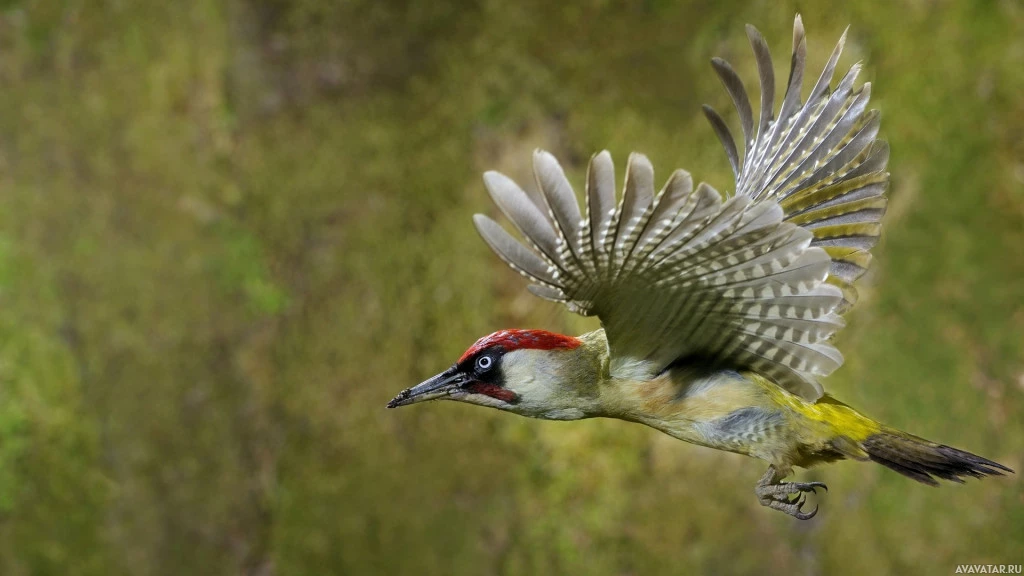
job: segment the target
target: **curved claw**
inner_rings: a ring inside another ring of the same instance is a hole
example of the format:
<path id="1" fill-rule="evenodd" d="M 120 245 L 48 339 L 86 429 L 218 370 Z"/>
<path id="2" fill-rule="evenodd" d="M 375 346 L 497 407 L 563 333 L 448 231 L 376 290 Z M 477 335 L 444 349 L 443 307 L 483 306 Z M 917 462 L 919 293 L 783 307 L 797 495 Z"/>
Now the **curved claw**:
<path id="1" fill-rule="evenodd" d="M 818 510 L 818 505 L 815 505 L 815 508 L 811 511 L 807 513 L 798 510 L 792 514 L 796 518 L 802 520 L 808 520 L 812 518 L 817 514 Z"/>
<path id="2" fill-rule="evenodd" d="M 785 513 L 798 519 L 805 520 L 813 518 L 817 513 L 819 508 L 817 503 L 812 511 L 806 513 L 802 509 L 803 505 L 807 503 L 807 494 L 812 493 L 816 495 L 816 489 L 820 487 L 827 492 L 828 488 L 823 482 L 779 482 L 779 475 L 771 465 L 768 470 L 755 488 L 755 493 L 762 505 Z"/>

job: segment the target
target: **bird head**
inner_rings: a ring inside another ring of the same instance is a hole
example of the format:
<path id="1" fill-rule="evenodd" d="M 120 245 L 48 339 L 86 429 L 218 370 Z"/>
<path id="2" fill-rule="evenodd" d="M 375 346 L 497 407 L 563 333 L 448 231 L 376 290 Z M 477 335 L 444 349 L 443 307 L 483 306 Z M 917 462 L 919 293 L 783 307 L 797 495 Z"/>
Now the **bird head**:
<path id="1" fill-rule="evenodd" d="M 447 370 L 415 386 L 404 390 L 387 404 L 389 409 L 429 400 L 447 399 L 500 409 L 528 416 L 550 419 L 574 419 L 584 417 L 579 391 L 582 387 L 571 385 L 578 380 L 596 381 L 587 375 L 586 367 L 594 363 L 580 362 L 583 350 L 581 339 L 540 330 L 503 330 L 479 339 Z"/>

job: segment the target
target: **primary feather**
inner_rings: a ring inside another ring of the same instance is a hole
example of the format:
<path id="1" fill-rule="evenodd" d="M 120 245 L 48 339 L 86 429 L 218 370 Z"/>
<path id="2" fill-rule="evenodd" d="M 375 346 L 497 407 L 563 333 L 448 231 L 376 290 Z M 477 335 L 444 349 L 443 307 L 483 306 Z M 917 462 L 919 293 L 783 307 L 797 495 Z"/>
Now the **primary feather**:
<path id="1" fill-rule="evenodd" d="M 790 391 L 812 401 L 823 394 L 818 379 L 842 365 L 842 355 L 827 341 L 844 323 L 836 313 L 855 299 L 851 283 L 866 270 L 884 207 L 886 147 L 877 141 L 878 113 L 865 111 L 870 87 L 853 90 L 856 65 L 830 94 L 829 87 L 843 43 L 841 39 L 806 103 L 799 103 L 806 47 L 800 17 L 796 17 L 791 74 L 778 119 L 773 119 L 774 77 L 768 47 L 757 30 L 747 27 L 761 81 L 761 107 L 757 125 L 742 81 L 724 60 L 712 61 L 737 109 L 743 137 L 742 157 L 724 120 L 712 108 L 704 108 L 728 155 L 736 177 L 736 193 L 726 198 L 705 182 L 695 188 L 688 172 L 677 170 L 656 194 L 653 167 L 644 155 L 633 153 L 627 163 L 622 196 L 616 205 L 614 164 L 608 151 L 594 155 L 588 169 L 583 213 L 574 192 L 556 158 L 541 150 L 534 154 L 534 171 L 544 204 L 535 203 L 514 181 L 496 172 L 485 173 L 484 182 L 494 201 L 527 241 L 524 247 L 488 216 L 473 217 L 481 236 L 504 261 L 535 283 L 529 289 L 540 297 L 562 302 L 581 315 L 598 315 L 606 331 L 612 376 L 650 378 L 681 359 L 756 370 Z"/>
<path id="2" fill-rule="evenodd" d="M 877 110 L 865 111 L 870 95 L 870 82 L 855 90 L 853 85 L 861 65 L 855 64 L 832 92 L 830 86 L 846 37 L 844 33 L 804 104 L 799 103 L 805 62 L 806 42 L 802 21 L 798 15 L 794 24 L 793 51 L 790 77 L 778 118 L 773 118 L 774 76 L 767 45 L 759 32 L 749 25 L 747 31 L 759 70 L 761 90 L 761 110 L 758 128 L 754 133 L 749 99 L 740 79 L 725 61 L 715 59 L 714 65 L 739 114 L 744 141 L 744 152 L 742 160 L 726 123 L 712 108 L 705 106 L 704 111 L 724 146 L 736 176 L 736 194 L 759 200 L 774 199 L 785 211 L 785 220 L 809 229 L 813 235 L 811 245 L 823 247 L 832 259 L 828 281 L 842 289 L 844 296 L 842 311 L 856 302 L 856 292 L 851 284 L 866 271 L 870 261 L 870 250 L 879 239 L 881 218 L 886 208 L 888 146 L 877 139 L 879 116 Z"/>

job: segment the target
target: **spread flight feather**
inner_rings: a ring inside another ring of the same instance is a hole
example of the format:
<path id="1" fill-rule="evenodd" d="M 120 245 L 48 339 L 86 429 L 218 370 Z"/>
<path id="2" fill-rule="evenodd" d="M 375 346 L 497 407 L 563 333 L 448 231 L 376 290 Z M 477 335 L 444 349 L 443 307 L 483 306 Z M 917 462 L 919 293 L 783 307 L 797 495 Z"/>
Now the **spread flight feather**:
<path id="1" fill-rule="evenodd" d="M 529 289 L 538 296 L 565 303 L 573 312 L 599 316 L 609 341 L 612 376 L 652 377 L 674 362 L 689 359 L 758 371 L 790 391 L 812 401 L 822 396 L 819 379 L 841 366 L 843 357 L 828 341 L 844 324 L 838 315 L 856 300 L 852 284 L 867 268 L 885 208 L 887 146 L 877 139 L 878 114 L 865 110 L 871 87 L 852 88 L 860 65 L 855 65 L 831 93 L 829 88 L 846 35 L 840 41 L 806 101 L 800 104 L 806 45 L 799 15 L 794 26 L 792 68 L 778 118 L 773 118 L 774 76 L 766 42 L 754 28 L 747 27 L 762 86 L 760 116 L 755 128 L 751 105 L 741 80 L 725 60 L 712 61 L 738 112 L 744 144 L 741 154 L 724 120 L 710 107 L 703 108 L 726 152 L 736 177 L 736 192 L 726 198 L 705 182 L 695 187 L 689 173 L 678 169 L 656 194 L 653 166 L 644 155 L 633 153 L 627 162 L 623 194 L 616 204 L 614 164 L 607 150 L 593 156 L 587 172 L 584 214 L 569 182 L 555 158 L 542 150 L 534 154 L 534 171 L 543 202 L 535 203 L 514 181 L 494 171 L 484 174 L 485 185 L 496 204 L 526 240 L 526 247 L 489 217 L 478 214 L 473 218 L 483 239 L 507 264 L 534 282 Z"/>

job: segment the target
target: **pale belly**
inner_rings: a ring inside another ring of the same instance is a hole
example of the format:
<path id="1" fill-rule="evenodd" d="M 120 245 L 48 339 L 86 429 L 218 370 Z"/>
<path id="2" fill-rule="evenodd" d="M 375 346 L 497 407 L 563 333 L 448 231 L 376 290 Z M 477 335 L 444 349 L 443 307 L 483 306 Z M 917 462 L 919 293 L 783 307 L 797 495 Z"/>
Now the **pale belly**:
<path id="1" fill-rule="evenodd" d="M 702 446 L 749 455 L 773 462 L 788 459 L 786 454 L 795 443 L 793 419 L 799 417 L 786 408 L 775 403 L 763 384 L 750 380 L 738 372 L 729 370 L 700 370 L 692 368 L 676 368 L 668 371 L 654 380 L 608 383 L 619 388 L 620 413 L 617 417 L 645 424 L 681 440 Z"/>

